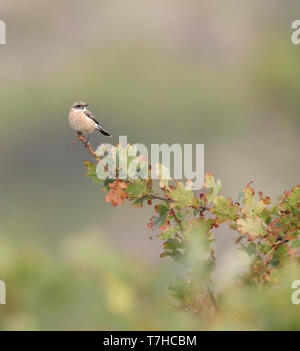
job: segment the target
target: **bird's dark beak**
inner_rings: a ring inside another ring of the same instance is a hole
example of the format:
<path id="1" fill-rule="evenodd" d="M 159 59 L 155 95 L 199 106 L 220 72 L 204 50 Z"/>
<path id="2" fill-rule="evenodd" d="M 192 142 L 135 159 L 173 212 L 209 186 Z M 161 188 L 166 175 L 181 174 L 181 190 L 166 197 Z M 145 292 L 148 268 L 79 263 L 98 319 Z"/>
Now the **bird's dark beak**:
<path id="1" fill-rule="evenodd" d="M 88 105 L 89 104 L 85 104 L 84 107 L 87 107 Z"/>

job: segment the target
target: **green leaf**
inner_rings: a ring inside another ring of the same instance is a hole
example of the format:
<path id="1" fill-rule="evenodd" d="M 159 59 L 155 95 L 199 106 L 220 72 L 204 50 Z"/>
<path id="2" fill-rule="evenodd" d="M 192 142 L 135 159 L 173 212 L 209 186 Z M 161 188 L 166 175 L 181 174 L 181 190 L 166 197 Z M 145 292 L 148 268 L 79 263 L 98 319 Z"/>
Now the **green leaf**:
<path id="1" fill-rule="evenodd" d="M 259 236 L 263 236 L 267 233 L 260 218 L 254 218 L 256 219 L 251 218 L 247 218 L 245 219 L 238 219 L 237 222 L 238 226 L 238 230 L 243 234 L 249 234 L 251 238 L 252 239 L 253 239 Z"/>
<path id="2" fill-rule="evenodd" d="M 213 201 L 216 196 L 217 196 L 219 191 L 222 189 L 222 185 L 220 180 L 219 179 L 216 183 L 212 174 L 210 173 L 209 173 L 205 175 L 205 180 L 204 187 L 211 190 L 211 192 L 210 193 L 206 195 L 207 200 L 211 202 Z"/>
<path id="3" fill-rule="evenodd" d="M 142 196 L 150 194 L 150 191 L 147 185 L 148 180 L 145 180 L 137 179 L 135 180 L 127 186 L 126 191 L 128 193 L 129 197 L 134 197 L 138 198 Z"/>
<path id="4" fill-rule="evenodd" d="M 87 169 L 87 173 L 85 175 L 93 180 L 93 182 L 97 183 L 101 183 L 104 181 L 100 179 L 99 179 L 96 171 L 97 165 L 92 162 L 88 161 L 84 161 L 83 163 Z"/>
<path id="5" fill-rule="evenodd" d="M 250 187 L 250 183 L 245 187 L 244 194 L 244 208 L 241 210 L 244 215 L 249 218 L 254 218 L 258 216 L 259 215 L 261 215 L 266 206 L 262 200 L 261 200 L 257 202 L 256 203 L 254 194 L 255 194 L 254 190 Z"/>
<path id="6" fill-rule="evenodd" d="M 153 227 L 155 227 L 163 225 L 165 223 L 166 215 L 165 213 L 164 215 L 160 216 L 161 215 L 153 216 L 152 219 Z"/>
<path id="7" fill-rule="evenodd" d="M 158 204 L 155 208 L 157 212 L 161 215 L 163 215 L 167 213 L 170 209 L 170 208 L 162 204 Z"/>
<path id="8" fill-rule="evenodd" d="M 175 228 L 174 227 L 170 227 L 164 231 L 162 231 L 159 235 L 159 237 L 163 240 L 167 240 L 173 238 L 173 237 L 176 232 Z"/>
<path id="9" fill-rule="evenodd" d="M 173 205 L 175 207 L 184 208 L 182 207 L 192 206 L 194 202 L 194 195 L 192 191 L 191 190 L 187 190 L 183 184 L 184 183 L 178 182 L 177 187 L 173 190 L 170 191 L 170 195 L 171 197 L 174 201 Z"/>
<path id="10" fill-rule="evenodd" d="M 142 206 L 144 202 L 145 201 L 149 199 L 150 199 L 152 198 L 146 195 L 144 195 L 140 197 L 134 201 L 133 200 L 133 205 L 140 206 Z"/>
<path id="11" fill-rule="evenodd" d="M 300 208 L 300 187 L 299 185 L 295 187 L 289 192 L 286 192 L 285 196 L 281 204 L 281 209 L 285 211 L 289 211 L 293 213 L 293 214 L 297 216 L 299 214 Z"/>
<path id="12" fill-rule="evenodd" d="M 229 220 L 236 220 L 237 216 L 238 208 L 238 206 L 233 205 L 232 201 L 231 199 L 227 199 L 226 200 L 224 196 L 219 196 L 214 199 L 214 206 L 212 209 L 212 213 L 213 213 L 217 216 L 218 222 L 223 222 Z"/>

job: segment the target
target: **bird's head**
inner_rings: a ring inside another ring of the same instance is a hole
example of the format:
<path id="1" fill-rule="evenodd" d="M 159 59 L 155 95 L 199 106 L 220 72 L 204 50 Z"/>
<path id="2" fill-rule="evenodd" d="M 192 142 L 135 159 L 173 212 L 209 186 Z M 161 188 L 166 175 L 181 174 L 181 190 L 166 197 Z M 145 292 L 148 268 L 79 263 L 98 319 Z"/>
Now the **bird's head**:
<path id="1" fill-rule="evenodd" d="M 78 110 L 83 110 L 84 108 L 88 106 L 89 105 L 82 101 L 78 101 L 76 102 L 72 105 L 72 107 L 73 109 Z"/>

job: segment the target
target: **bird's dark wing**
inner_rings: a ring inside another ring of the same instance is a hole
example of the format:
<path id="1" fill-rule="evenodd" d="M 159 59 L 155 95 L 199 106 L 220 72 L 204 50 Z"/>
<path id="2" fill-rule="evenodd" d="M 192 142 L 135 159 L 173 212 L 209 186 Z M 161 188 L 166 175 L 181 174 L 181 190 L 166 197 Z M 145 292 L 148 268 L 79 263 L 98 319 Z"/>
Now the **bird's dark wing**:
<path id="1" fill-rule="evenodd" d="M 84 112 L 87 117 L 91 119 L 98 125 L 100 125 L 99 123 L 91 112 L 85 109 Z"/>
<path id="2" fill-rule="evenodd" d="M 103 135 L 107 136 L 111 136 L 111 134 L 105 131 L 100 124 L 96 119 L 93 114 L 89 111 L 85 109 L 84 112 L 87 117 L 91 119 L 96 123 L 98 127 L 98 131 L 102 133 Z"/>

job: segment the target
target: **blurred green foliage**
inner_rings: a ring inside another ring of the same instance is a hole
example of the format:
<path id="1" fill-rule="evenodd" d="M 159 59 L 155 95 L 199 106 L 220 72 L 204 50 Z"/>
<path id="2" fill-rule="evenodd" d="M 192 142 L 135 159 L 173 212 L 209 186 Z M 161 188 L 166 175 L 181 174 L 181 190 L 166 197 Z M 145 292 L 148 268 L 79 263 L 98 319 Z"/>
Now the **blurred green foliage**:
<path id="1" fill-rule="evenodd" d="M 142 262 L 138 262 L 115 251 L 110 247 L 97 235 L 82 234 L 70 237 L 57 249 L 56 255 L 51 255 L 41 248 L 30 245 L 18 246 L 7 240 L 1 240 L 0 276 L 7 283 L 7 305 L 1 305 L 0 325 L 2 329 L 34 330 L 39 329 L 94 329 L 118 330 L 167 329 L 183 329 L 195 327 L 195 321 L 184 316 L 182 312 L 171 309 L 171 305 L 166 301 L 162 283 L 163 272 L 156 271 Z"/>
<path id="2" fill-rule="evenodd" d="M 216 316 L 209 311 L 197 317 L 176 307 L 177 303 L 166 296 L 165 282 L 180 274 L 180 267 L 168 266 L 164 269 L 157 269 L 116 252 L 97 236 L 82 233 L 66 240 L 58 249 L 56 255 L 50 254 L 38 247 L 26 246 L 18 246 L 7 240 L 1 240 L 0 277 L 7 282 L 7 305 L 0 305 L 0 329 L 5 330 L 68 330 L 72 329 L 79 330 L 192 330 L 300 330 L 299 315 L 300 305 L 292 305 L 291 296 L 294 291 L 291 287 L 292 281 L 300 277 L 299 264 L 289 264 L 278 274 L 281 280 L 280 284 L 272 287 L 264 287 L 259 294 L 242 286 L 238 287 L 229 282 L 223 292 L 221 301 L 222 313 Z M 178 292 L 180 280 L 174 280 Z"/>

